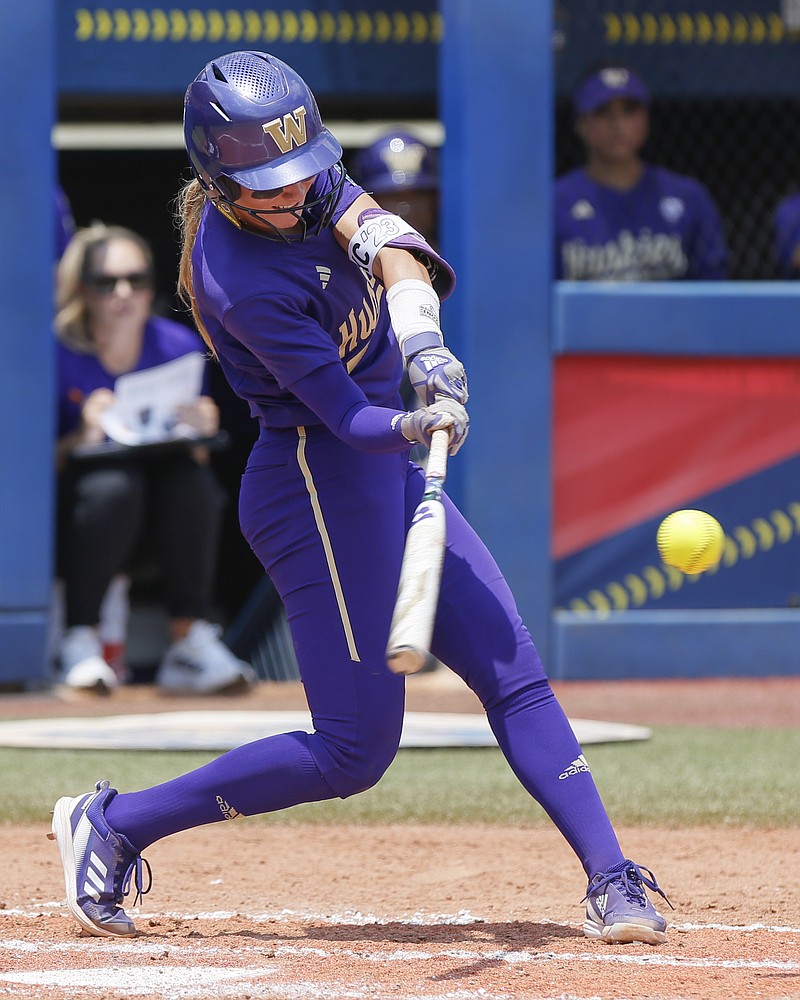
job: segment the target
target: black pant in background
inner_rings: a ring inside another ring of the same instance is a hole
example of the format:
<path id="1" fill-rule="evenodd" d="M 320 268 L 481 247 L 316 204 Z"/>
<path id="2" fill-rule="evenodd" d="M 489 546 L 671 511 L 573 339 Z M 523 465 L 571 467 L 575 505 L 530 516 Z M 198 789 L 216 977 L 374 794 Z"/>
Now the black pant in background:
<path id="1" fill-rule="evenodd" d="M 167 614 L 172 618 L 208 618 L 215 578 L 224 495 L 210 467 L 196 462 L 187 451 L 165 457 L 96 463 L 72 463 L 58 478 L 57 571 L 65 586 L 65 626 L 98 625 L 101 601 L 113 576 L 127 570 L 135 556 L 143 552 L 159 566 Z"/>

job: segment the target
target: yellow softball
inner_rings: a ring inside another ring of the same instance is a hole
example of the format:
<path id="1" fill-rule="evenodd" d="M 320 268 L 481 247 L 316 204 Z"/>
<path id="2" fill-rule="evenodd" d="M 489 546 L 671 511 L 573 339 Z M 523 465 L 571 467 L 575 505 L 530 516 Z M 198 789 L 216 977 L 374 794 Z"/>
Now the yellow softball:
<path id="1" fill-rule="evenodd" d="M 657 546 L 663 562 L 680 570 L 686 574 L 696 574 L 716 566 L 722 556 L 725 538 L 723 530 L 719 522 L 709 514 L 700 510 L 684 509 L 669 514 L 660 524 L 657 533 Z"/>

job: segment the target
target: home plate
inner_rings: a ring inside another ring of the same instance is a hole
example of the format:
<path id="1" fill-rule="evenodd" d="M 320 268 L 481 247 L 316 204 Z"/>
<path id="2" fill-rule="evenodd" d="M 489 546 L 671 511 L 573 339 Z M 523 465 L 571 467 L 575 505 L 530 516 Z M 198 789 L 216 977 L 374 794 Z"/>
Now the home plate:
<path id="1" fill-rule="evenodd" d="M 314 731 L 308 711 L 236 711 L 214 710 L 123 715 L 97 718 L 67 718 L 12 721 L 0 723 L 0 746 L 38 748 L 225 751 L 268 736 L 294 731 Z M 406 712 L 400 744 L 402 748 L 488 747 L 498 745 L 484 715 L 476 714 Z M 647 727 L 574 718 L 570 723 L 580 745 L 649 739 L 652 733 Z"/>

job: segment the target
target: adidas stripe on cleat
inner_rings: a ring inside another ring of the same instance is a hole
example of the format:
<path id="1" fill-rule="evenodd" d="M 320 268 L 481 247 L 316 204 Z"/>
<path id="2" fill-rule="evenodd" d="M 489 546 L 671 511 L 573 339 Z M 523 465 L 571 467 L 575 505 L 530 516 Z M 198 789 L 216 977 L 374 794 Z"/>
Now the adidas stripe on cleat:
<path id="1" fill-rule="evenodd" d="M 586 917 L 583 927 L 585 937 L 613 944 L 639 942 L 655 945 L 666 942 L 666 921 L 655 909 L 646 894 L 645 887 L 661 895 L 670 906 L 669 900 L 658 885 L 652 872 L 627 859 L 606 871 L 593 876 L 589 883 L 586 896 Z"/>
<path id="2" fill-rule="evenodd" d="M 132 876 L 137 893 L 134 904 L 149 890 L 152 880 L 149 866 L 126 838 L 112 830 L 105 821 L 105 808 L 118 792 L 107 781 L 97 782 L 95 791 L 74 798 L 64 797 L 57 801 L 54 808 L 51 833 L 47 837 L 58 842 L 64 873 L 68 908 L 85 931 L 96 936 L 131 936 L 137 933 L 134 923 L 120 905 L 130 891 Z M 142 865 L 148 872 L 148 888 L 142 888 Z"/>

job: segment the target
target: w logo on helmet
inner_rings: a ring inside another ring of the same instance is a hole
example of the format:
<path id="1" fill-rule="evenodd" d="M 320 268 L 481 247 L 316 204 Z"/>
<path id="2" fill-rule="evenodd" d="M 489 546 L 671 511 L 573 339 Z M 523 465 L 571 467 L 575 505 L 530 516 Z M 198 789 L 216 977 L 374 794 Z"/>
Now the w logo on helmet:
<path id="1" fill-rule="evenodd" d="M 281 153 L 289 153 L 292 148 L 306 144 L 307 136 L 305 119 L 306 113 L 306 108 L 302 106 L 280 118 L 275 119 L 262 125 L 263 131 L 271 136 Z"/>

